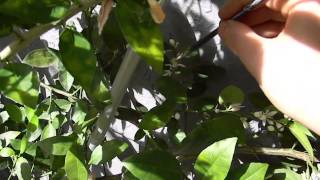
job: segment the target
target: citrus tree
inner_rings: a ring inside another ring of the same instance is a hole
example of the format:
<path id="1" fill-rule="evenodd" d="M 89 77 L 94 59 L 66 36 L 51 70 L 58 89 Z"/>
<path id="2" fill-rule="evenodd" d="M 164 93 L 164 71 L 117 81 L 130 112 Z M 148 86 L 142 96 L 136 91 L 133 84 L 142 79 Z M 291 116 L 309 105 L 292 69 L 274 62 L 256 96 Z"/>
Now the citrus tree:
<path id="1" fill-rule="evenodd" d="M 10 36 L 12 40 L 0 52 L 1 67 L 0 74 L 1 105 L 0 110 L 0 166 L 3 178 L 14 179 L 39 179 L 46 176 L 52 179 L 93 179 L 97 178 L 158 180 L 199 179 L 307 179 L 318 178 L 317 156 L 319 152 L 319 144 L 318 137 L 300 124 L 282 114 L 259 92 L 250 94 L 233 85 L 226 86 L 218 96 L 204 94 L 207 82 L 216 80 L 223 76 L 225 70 L 215 65 L 198 65 L 199 53 L 193 53 L 186 56 L 173 38 L 166 42 L 160 29 L 160 25 L 166 18 L 159 1 L 153 0 L 61 0 L 14 0 L 0 0 L 0 37 Z M 154 91 L 164 96 L 157 106 L 149 110 L 133 99 L 132 106 L 123 106 L 121 102 L 140 61 L 145 61 L 159 79 L 154 83 Z M 135 125 L 139 129 L 135 135 L 134 142 L 144 138 L 145 146 L 139 153 L 128 153 L 132 148 L 128 142 L 120 139 L 106 140 L 105 135 L 115 118 Z M 59 50 L 44 48 L 33 50 L 20 60 L 14 55 L 27 47 L 42 34 L 53 28 L 60 28 Z M 103 166 L 116 157 L 120 158 L 123 166 L 122 173 L 111 177 L 96 174 L 93 167 Z M 74 26 L 65 24 L 67 20 L 81 12 L 86 24 L 82 32 L 78 32 Z M 253 140 L 262 136 L 274 136 L 278 142 L 272 147 L 264 147 Z M 191 131 L 182 126 L 183 115 L 190 113 L 198 120 Z M 53 79 L 42 70 L 53 66 L 59 71 Z M 262 129 L 255 131 L 249 131 L 252 120 L 262 124 Z M 253 111 L 243 110 L 245 100 L 255 107 Z M 158 129 L 165 130 L 165 136 L 157 136 Z M 94 13 L 97 6 L 101 7 L 99 13 Z"/>

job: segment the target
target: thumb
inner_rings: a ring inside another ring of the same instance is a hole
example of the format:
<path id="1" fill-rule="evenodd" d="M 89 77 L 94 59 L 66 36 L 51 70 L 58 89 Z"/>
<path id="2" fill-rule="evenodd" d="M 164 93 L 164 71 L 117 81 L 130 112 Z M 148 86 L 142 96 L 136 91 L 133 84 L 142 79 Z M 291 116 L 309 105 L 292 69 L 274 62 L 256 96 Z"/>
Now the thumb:
<path id="1" fill-rule="evenodd" d="M 233 53 L 237 55 L 249 71 L 255 78 L 259 78 L 260 73 L 258 68 L 262 66 L 263 47 L 267 40 L 264 38 L 256 34 L 251 28 L 244 24 L 233 20 L 229 20 L 227 21 L 223 21 L 220 23 L 219 34 L 226 46 L 230 48 Z"/>

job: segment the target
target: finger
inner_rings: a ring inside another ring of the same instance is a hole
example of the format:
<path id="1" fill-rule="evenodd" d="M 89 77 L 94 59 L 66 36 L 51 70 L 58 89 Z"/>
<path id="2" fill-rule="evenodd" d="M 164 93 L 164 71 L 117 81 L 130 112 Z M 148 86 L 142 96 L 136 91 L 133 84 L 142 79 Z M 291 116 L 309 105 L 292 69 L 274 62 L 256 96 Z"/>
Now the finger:
<path id="1" fill-rule="evenodd" d="M 257 34 L 265 38 L 274 38 L 278 36 L 282 31 L 285 25 L 284 23 L 273 21 L 269 21 L 262 24 L 257 25 L 251 28 L 257 33 Z"/>
<path id="2" fill-rule="evenodd" d="M 233 16 L 238 12 L 242 10 L 245 6 L 251 2 L 253 0 L 227 0 L 227 1 L 220 10 L 219 13 L 219 17 L 223 20 L 229 19 Z"/>
<path id="3" fill-rule="evenodd" d="M 273 20 L 271 21 L 285 22 L 286 18 L 279 12 L 266 7 L 262 7 L 257 9 L 256 9 L 240 18 L 239 21 L 240 21 L 249 26 L 253 26 L 261 24 L 268 21 Z"/>
<path id="4" fill-rule="evenodd" d="M 239 56 L 244 65 L 245 65 L 251 74 L 259 81 L 260 77 L 259 67 L 261 67 L 262 62 L 263 49 L 264 45 L 268 40 L 258 35 L 249 27 L 242 23 L 231 20 L 223 21 L 220 26 L 219 33 L 222 39 L 227 46 L 238 56 Z"/>
<path id="5" fill-rule="evenodd" d="M 281 12 L 284 16 L 287 16 L 292 8 L 297 5 L 301 3 L 314 1 L 319 3 L 319 0 L 307 0 L 309 1 L 303 0 L 268 0 L 265 5 L 271 9 Z"/>

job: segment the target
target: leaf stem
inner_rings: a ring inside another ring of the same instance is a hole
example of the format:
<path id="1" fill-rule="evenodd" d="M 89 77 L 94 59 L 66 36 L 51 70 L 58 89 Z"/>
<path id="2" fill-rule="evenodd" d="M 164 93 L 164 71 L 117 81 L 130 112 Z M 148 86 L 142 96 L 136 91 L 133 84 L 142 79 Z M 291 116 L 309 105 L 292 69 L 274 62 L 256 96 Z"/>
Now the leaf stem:
<path id="1" fill-rule="evenodd" d="M 15 54 L 24 48 L 28 45 L 35 39 L 44 33 L 51 29 L 59 26 L 64 24 L 68 19 L 85 9 L 94 5 L 98 4 L 101 0 L 86 0 L 88 1 L 84 1 L 81 5 L 77 4 L 74 4 L 70 9 L 68 13 L 62 18 L 56 21 L 34 27 L 25 33 L 20 35 L 24 38 L 16 36 L 16 40 L 12 42 L 3 49 L 1 50 L 0 55 L 0 61 L 4 60 L 13 54 Z"/>
<path id="2" fill-rule="evenodd" d="M 66 92 L 56 88 L 50 86 L 42 82 L 40 82 L 40 86 L 44 88 L 54 92 L 56 93 L 72 99 L 75 100 L 79 99 L 78 98 L 73 96 L 72 94 Z"/>

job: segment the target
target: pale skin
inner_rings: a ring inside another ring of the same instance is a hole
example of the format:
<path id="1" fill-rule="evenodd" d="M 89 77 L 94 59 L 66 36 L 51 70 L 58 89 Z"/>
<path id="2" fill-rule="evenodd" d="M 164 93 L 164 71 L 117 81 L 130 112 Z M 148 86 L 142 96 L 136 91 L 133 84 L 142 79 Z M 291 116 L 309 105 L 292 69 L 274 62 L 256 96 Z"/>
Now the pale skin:
<path id="1" fill-rule="evenodd" d="M 252 0 L 229 0 L 220 10 L 219 15 L 222 20 L 220 26 L 219 33 L 225 45 L 229 47 L 240 59 L 247 69 L 257 81 L 262 90 L 272 103 L 276 107 L 281 111 L 295 120 L 301 123 L 319 135 L 320 135 L 320 30 L 320 0 L 266 0 L 258 7 L 254 11 L 250 12 L 238 21 L 228 20 Z"/>

